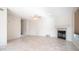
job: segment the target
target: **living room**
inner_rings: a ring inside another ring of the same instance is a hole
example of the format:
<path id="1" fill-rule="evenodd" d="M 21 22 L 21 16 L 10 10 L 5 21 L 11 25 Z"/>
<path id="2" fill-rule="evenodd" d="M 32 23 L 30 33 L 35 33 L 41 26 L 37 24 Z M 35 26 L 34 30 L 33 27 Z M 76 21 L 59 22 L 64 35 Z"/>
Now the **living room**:
<path id="1" fill-rule="evenodd" d="M 43 50 L 44 51 L 68 51 L 79 50 L 78 44 L 78 40 L 74 39 L 74 38 L 79 36 L 75 34 L 78 33 L 78 29 L 76 29 L 78 25 L 75 26 L 75 18 L 76 20 L 78 18 L 78 14 L 77 15 L 77 18 L 76 18 L 75 14 L 76 15 L 77 12 L 78 13 L 78 9 L 77 7 L 5 7 L 7 8 L 2 8 L 0 9 L 2 12 L 0 13 L 4 13 L 1 15 L 5 17 L 0 18 L 5 20 L 3 21 L 1 20 L 1 24 L 5 24 L 5 26 L 1 25 L 2 29 L 0 36 L 1 34 L 2 40 L 0 40 L 1 44 L 0 43 L 1 49 L 2 50 L 6 50 L 10 51 L 9 50 L 13 51 L 18 50 L 27 51 L 31 50 L 34 51 L 38 50 L 37 51 Z M 5 27 L 5 30 L 2 30 L 4 29 Z M 6 21 L 8 22 L 3 22 Z M 3 34 L 5 34 L 6 32 L 6 35 Z M 76 22 L 78 22 L 77 20 Z"/>

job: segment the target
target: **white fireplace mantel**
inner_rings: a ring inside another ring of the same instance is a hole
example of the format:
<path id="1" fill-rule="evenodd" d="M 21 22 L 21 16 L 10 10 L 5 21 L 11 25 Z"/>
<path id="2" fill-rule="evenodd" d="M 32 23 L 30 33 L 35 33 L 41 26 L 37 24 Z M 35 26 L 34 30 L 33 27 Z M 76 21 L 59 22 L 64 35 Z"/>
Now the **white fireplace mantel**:
<path id="1" fill-rule="evenodd" d="M 56 26 L 56 30 L 60 30 L 65 31 L 67 30 L 67 26 Z"/>

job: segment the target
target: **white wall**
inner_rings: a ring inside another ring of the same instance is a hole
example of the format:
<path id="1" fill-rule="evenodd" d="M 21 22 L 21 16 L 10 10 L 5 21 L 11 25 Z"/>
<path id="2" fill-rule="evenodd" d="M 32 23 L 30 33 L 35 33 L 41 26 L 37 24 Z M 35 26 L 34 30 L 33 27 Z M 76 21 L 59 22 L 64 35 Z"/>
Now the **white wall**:
<path id="1" fill-rule="evenodd" d="M 43 18 L 39 20 L 35 20 L 37 21 L 30 19 L 32 20 L 28 21 L 28 31 L 27 35 L 41 35 L 42 36 L 49 35 L 53 37 L 57 37 L 56 27 L 58 27 L 63 28 L 61 27 L 66 28 L 67 28 L 67 38 L 66 36 L 67 40 L 70 40 L 71 41 L 73 37 L 74 31 L 73 26 L 74 28 L 73 24 L 74 14 L 73 16 L 74 12 L 74 10 L 73 12 L 74 8 L 64 7 L 55 7 L 57 8 L 54 7 L 52 8 L 44 8 L 44 10 L 43 10 L 39 13 L 40 12 L 36 11 L 38 14 L 39 15 Z"/>
<path id="2" fill-rule="evenodd" d="M 28 20 L 27 21 L 27 35 L 31 35 L 40 36 L 44 36 L 48 35 L 54 37 L 56 37 L 55 30 L 55 26 L 54 19 L 50 19 L 50 17 L 47 17 L 45 14 L 44 16 L 40 16 L 43 18 L 36 20 L 32 20 L 34 19 Z"/>
<path id="3" fill-rule="evenodd" d="M 70 41 L 73 39 L 74 31 L 74 24 L 73 26 L 74 14 L 75 8 L 71 7 L 55 7 L 53 8 L 45 8 L 47 9 L 47 13 L 52 17 L 50 18 L 54 18 L 55 22 L 55 27 L 58 28 L 56 27 L 63 28 L 67 28 L 67 38 L 66 36 L 67 40 L 71 40 Z"/>
<path id="4" fill-rule="evenodd" d="M 8 40 L 19 38 L 21 35 L 21 18 L 12 12 L 8 10 L 8 19 L 7 17 L 8 21 L 8 24 L 7 25 L 8 29 L 7 30 Z"/>
<path id="5" fill-rule="evenodd" d="M 73 8 L 61 8 L 60 15 L 59 14 L 57 21 L 56 19 L 57 23 L 56 26 L 62 27 L 66 27 L 67 29 L 66 35 L 66 39 L 71 41 L 73 37 Z"/>
<path id="6" fill-rule="evenodd" d="M 55 28 L 54 19 L 51 19 L 46 12 L 47 11 L 43 9 L 45 9 L 45 7 L 26 7 L 28 8 L 23 7 L 21 8 L 8 8 L 19 15 L 23 18 L 27 20 L 26 24 L 27 23 L 26 25 L 27 29 L 27 30 L 26 34 L 29 35 L 37 35 L 44 36 L 49 35 L 55 37 L 56 36 L 55 31 L 55 30 L 54 26 Z M 39 20 L 37 21 L 32 21 L 32 16 L 36 16 L 35 15 L 41 16 L 43 18 Z"/>
<path id="7" fill-rule="evenodd" d="M 74 10 L 73 12 L 74 8 L 72 7 L 29 7 L 25 8 L 10 8 L 10 10 L 14 11 L 16 13 L 26 19 L 27 20 L 26 24 L 27 22 L 26 28 L 27 26 L 27 30 L 26 34 L 29 35 L 39 35 L 44 36 L 49 35 L 53 37 L 57 37 L 56 27 L 67 27 L 67 40 L 72 40 L 74 32 L 74 28 L 73 23 L 74 15 L 73 17 Z M 42 17 L 42 19 L 35 21 L 33 21 L 32 16 L 35 16 L 33 15 L 37 15 Z"/>
<path id="8" fill-rule="evenodd" d="M 0 48 L 2 48 L 6 46 L 7 44 L 7 8 L 2 8 L 3 10 L 0 9 Z"/>

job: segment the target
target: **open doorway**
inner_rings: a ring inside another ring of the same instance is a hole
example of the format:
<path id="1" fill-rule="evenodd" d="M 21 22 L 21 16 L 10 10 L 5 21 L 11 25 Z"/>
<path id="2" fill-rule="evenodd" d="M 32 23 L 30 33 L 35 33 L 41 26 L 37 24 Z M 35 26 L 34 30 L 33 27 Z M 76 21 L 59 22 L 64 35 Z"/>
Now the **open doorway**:
<path id="1" fill-rule="evenodd" d="M 74 17 L 74 37 L 73 42 L 79 49 L 79 10 L 78 8 L 75 12 Z"/>
<path id="2" fill-rule="evenodd" d="M 79 9 L 77 9 L 77 11 L 75 13 L 75 34 L 79 35 Z"/>
<path id="3" fill-rule="evenodd" d="M 21 34 L 22 36 L 26 35 L 26 32 L 27 28 L 26 30 L 27 21 L 23 19 L 21 19 Z"/>

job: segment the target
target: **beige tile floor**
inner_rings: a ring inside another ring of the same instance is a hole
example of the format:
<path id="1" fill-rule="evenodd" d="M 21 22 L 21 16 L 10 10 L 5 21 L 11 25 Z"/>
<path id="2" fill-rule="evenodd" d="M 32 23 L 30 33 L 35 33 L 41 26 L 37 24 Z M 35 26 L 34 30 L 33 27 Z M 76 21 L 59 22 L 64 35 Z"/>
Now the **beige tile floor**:
<path id="1" fill-rule="evenodd" d="M 25 36 L 27 37 L 22 37 L 22 38 L 9 41 L 8 40 L 8 44 L 6 48 L 2 49 L 4 51 L 79 51 L 79 50 L 72 42 L 61 39 L 52 38 L 46 37 L 41 37 L 29 36 Z"/>

